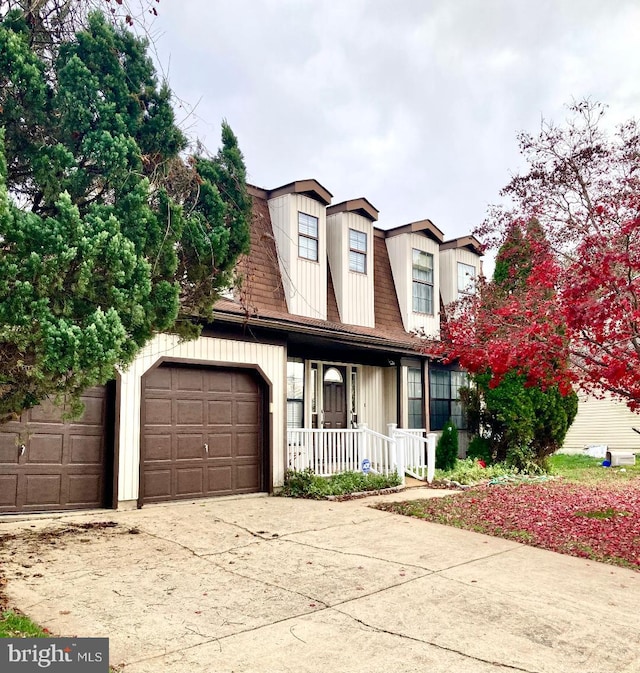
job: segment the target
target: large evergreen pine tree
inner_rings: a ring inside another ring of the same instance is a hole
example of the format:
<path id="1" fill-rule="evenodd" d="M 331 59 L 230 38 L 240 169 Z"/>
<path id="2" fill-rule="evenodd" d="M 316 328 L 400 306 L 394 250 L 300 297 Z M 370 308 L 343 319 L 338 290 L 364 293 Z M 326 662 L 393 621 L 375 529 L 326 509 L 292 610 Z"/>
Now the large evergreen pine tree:
<path id="1" fill-rule="evenodd" d="M 250 210 L 243 159 L 233 132 L 223 123 L 221 149 L 213 159 L 185 156 L 187 141 L 175 122 L 168 85 L 159 83 L 144 41 L 109 24 L 100 13 L 89 16 L 85 31 L 48 49 L 36 50 L 22 12 L 9 12 L 0 23 L 0 340 L 0 421 L 56 393 L 76 399 L 85 388 L 113 377 L 115 366 L 126 366 L 157 330 L 173 330 L 188 338 L 198 334 L 201 321 L 210 318 L 218 293 L 228 282 L 238 254 L 247 251 Z"/>

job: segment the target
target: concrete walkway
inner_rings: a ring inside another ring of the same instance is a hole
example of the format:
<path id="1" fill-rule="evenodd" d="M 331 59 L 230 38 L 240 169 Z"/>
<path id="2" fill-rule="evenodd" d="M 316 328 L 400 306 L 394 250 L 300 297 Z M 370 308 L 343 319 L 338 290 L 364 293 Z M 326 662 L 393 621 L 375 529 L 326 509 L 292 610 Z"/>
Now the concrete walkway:
<path id="1" fill-rule="evenodd" d="M 8 581 L 7 593 L 13 604 L 56 634 L 110 637 L 112 665 L 121 665 L 126 673 L 363 672 L 491 673 L 514 671 L 545 673 L 631 673 L 640 671 L 640 573 L 552 553 L 511 542 L 398 516 L 367 507 L 376 498 L 345 502 L 319 502 L 260 497 L 148 506 L 141 510 L 22 521 L 0 519 L 0 555 Z M 442 494 L 431 490 L 417 489 L 390 498 L 424 497 Z M 116 522 L 109 527 L 78 526 L 101 521 Z"/>

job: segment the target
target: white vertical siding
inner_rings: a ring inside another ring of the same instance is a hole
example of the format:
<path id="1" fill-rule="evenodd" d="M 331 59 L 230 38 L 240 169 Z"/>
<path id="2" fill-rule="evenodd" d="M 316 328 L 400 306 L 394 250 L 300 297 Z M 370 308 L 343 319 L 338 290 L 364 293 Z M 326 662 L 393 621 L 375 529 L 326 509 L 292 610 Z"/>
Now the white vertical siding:
<path id="1" fill-rule="evenodd" d="M 321 319 L 326 319 L 326 296 L 327 280 L 326 261 L 327 257 L 326 224 L 326 208 L 320 202 L 300 194 L 287 194 L 268 201 L 278 255 L 279 263 L 288 310 L 292 314 Z M 298 256 L 298 211 L 318 218 L 318 262 L 307 260 Z"/>
<path id="2" fill-rule="evenodd" d="M 456 250 L 451 249 L 442 251 L 439 255 L 440 259 L 440 291 L 443 303 L 446 307 L 451 302 L 457 298 L 457 276 L 456 261 L 454 257 Z"/>
<path id="3" fill-rule="evenodd" d="M 344 236 L 343 213 L 341 212 L 327 217 L 327 254 L 340 318 L 345 323 L 341 302 L 343 289 L 345 283 L 344 278 L 345 273 L 344 252 L 345 247 Z"/>
<path id="4" fill-rule="evenodd" d="M 404 329 L 409 332 L 410 327 L 411 299 L 412 301 L 411 288 L 411 268 L 412 264 L 408 242 L 408 235 L 398 235 L 386 239 L 386 244 L 389 258 Z"/>
<path id="5" fill-rule="evenodd" d="M 633 431 L 632 427 L 640 427 L 640 415 L 631 411 L 623 402 L 615 400 L 610 397 L 599 399 L 580 393 L 577 417 L 568 432 L 563 445 L 563 451 L 581 451 L 588 445 L 604 444 L 614 449 L 626 449 L 637 450 L 640 454 L 640 435 Z"/>
<path id="6" fill-rule="evenodd" d="M 292 293 L 292 280 L 290 271 L 292 251 L 297 255 L 297 250 L 294 250 L 293 241 L 295 231 L 295 239 L 297 243 L 297 227 L 291 232 L 291 214 L 293 197 L 290 193 L 270 200 L 268 204 L 276 246 L 282 282 L 288 309 L 290 310 L 290 297 Z"/>
<path id="7" fill-rule="evenodd" d="M 271 385 L 271 428 L 273 487 L 283 484 L 286 446 L 284 431 L 286 422 L 285 351 L 282 346 L 270 345 L 206 337 L 182 343 L 176 335 L 161 334 L 156 336 L 144 349 L 128 369 L 121 374 L 120 391 L 119 458 L 118 501 L 129 501 L 138 499 L 140 455 L 141 376 L 162 357 L 200 360 L 220 364 L 254 364 L 260 367 Z"/>
<path id="8" fill-rule="evenodd" d="M 439 285 L 440 271 L 439 246 L 437 242 L 423 235 L 415 233 L 408 233 L 395 236 L 386 239 L 393 276 L 405 330 L 410 331 L 417 329 L 423 329 L 428 336 L 437 336 L 439 332 L 439 297 L 440 289 Z M 433 315 L 427 315 L 413 312 L 412 273 L 412 249 L 424 251 L 433 255 Z"/>
<path id="9" fill-rule="evenodd" d="M 327 217 L 327 250 L 339 312 L 342 322 L 349 324 L 370 327 L 375 327 L 373 274 L 374 264 L 373 225 L 370 220 L 354 212 L 341 212 Z M 349 271 L 349 253 L 350 249 L 349 232 L 350 228 L 367 234 L 367 267 L 365 274 Z"/>
<path id="10" fill-rule="evenodd" d="M 359 370 L 360 374 L 360 406 L 359 421 L 367 424 L 369 428 L 382 434 L 387 434 L 387 423 L 397 422 L 395 410 L 391 411 L 391 407 L 395 405 L 395 400 L 390 404 L 390 394 L 386 387 L 389 383 L 390 371 L 395 378 L 395 368 L 387 368 L 368 366 L 361 366 Z"/>
<path id="11" fill-rule="evenodd" d="M 398 423 L 398 400 L 397 369 L 394 367 L 383 368 L 383 388 L 385 397 L 383 410 L 384 416 L 388 423 Z"/>

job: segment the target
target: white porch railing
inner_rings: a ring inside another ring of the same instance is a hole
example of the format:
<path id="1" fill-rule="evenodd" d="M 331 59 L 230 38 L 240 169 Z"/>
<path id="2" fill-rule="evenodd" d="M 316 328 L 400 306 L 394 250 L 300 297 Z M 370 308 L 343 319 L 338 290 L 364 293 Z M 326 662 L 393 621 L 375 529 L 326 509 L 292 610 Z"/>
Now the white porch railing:
<path id="1" fill-rule="evenodd" d="M 397 472 L 404 483 L 404 464 L 397 450 L 397 444 L 394 438 L 372 431 L 364 424 L 356 429 L 318 429 L 300 428 L 287 430 L 287 450 L 288 468 L 295 471 L 300 471 L 310 468 L 319 476 L 327 476 L 346 471 L 363 471 L 363 464 L 368 466 L 371 472 L 386 475 Z"/>
<path id="2" fill-rule="evenodd" d="M 395 424 L 389 424 L 389 436 L 396 439 L 398 453 L 403 455 L 403 461 L 405 473 L 419 480 L 425 480 L 429 483 L 433 482 L 435 467 L 435 459 L 436 437 L 435 433 L 427 433 L 425 429 L 398 429 Z"/>

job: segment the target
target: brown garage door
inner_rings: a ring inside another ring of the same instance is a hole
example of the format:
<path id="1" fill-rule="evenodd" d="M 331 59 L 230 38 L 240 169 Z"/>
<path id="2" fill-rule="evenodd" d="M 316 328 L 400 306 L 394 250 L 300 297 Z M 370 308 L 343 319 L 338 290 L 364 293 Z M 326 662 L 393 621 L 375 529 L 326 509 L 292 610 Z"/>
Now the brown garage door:
<path id="1" fill-rule="evenodd" d="M 263 386 L 256 373 L 250 370 L 216 369 L 170 365 L 161 365 L 144 376 L 143 383 L 141 448 L 143 457 L 141 495 L 144 503 L 219 495 L 249 493 L 264 490 Z"/>
<path id="2" fill-rule="evenodd" d="M 110 409 L 107 387 L 102 386 L 89 389 L 82 397 L 85 407 L 82 417 L 71 422 L 62 421 L 62 411 L 49 401 L 22 414 L 19 419 L 0 426 L 0 512 L 19 512 L 61 510 L 103 507 L 110 494 L 110 481 L 107 476 L 111 447 L 107 417 Z"/>

